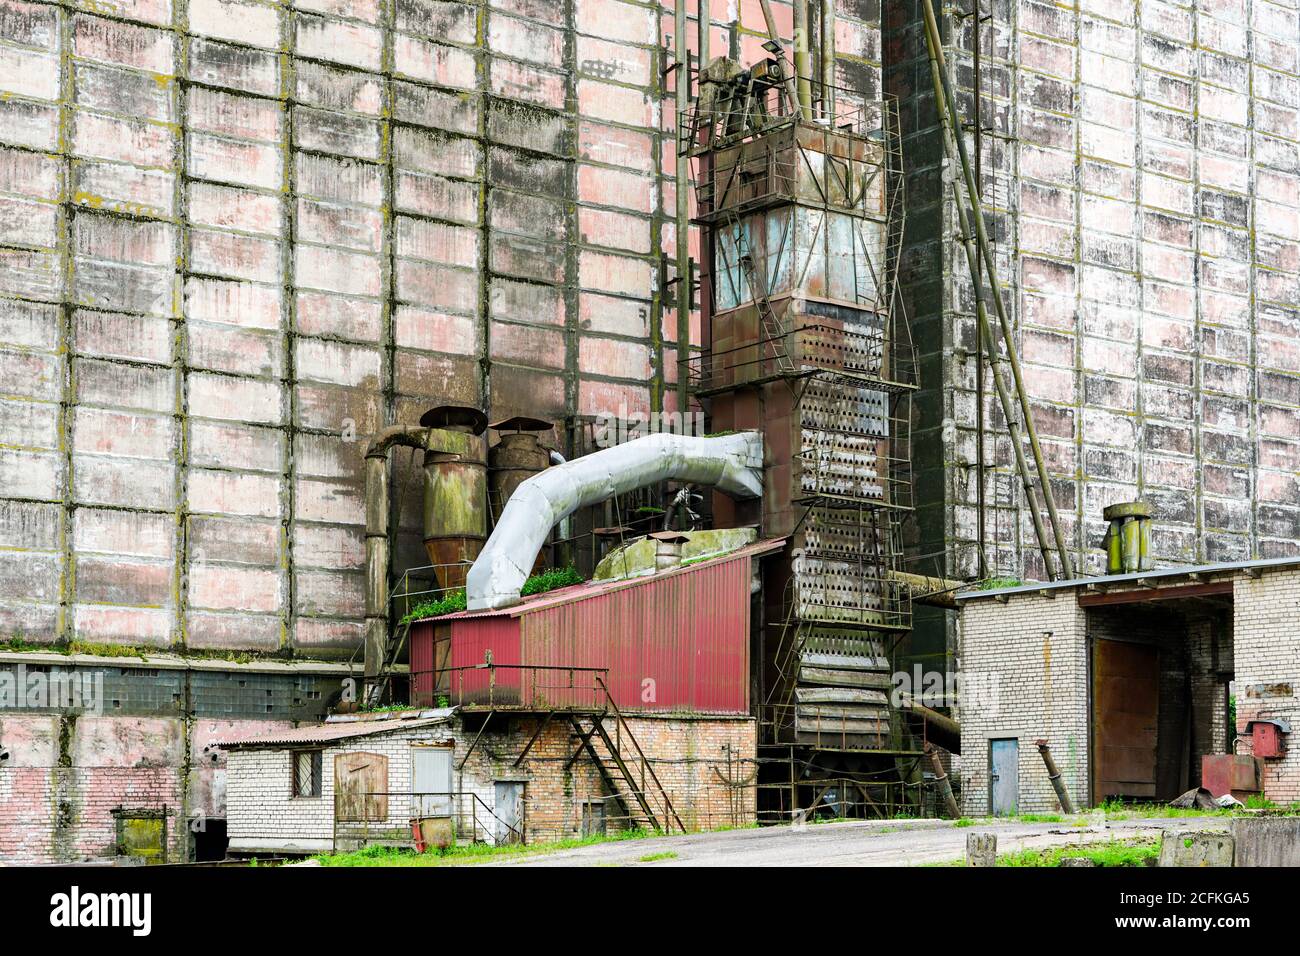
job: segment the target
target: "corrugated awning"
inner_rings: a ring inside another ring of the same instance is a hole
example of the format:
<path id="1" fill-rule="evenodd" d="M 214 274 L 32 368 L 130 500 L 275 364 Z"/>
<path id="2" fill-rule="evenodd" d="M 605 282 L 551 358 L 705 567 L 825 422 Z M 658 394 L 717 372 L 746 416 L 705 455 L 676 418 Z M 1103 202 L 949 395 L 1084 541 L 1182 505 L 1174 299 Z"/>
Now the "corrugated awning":
<path id="1" fill-rule="evenodd" d="M 276 747 L 327 744 L 331 742 L 425 728 L 445 723 L 455 712 L 455 708 L 444 708 L 433 716 L 419 716 L 332 722 L 277 731 L 255 736 L 228 738 L 214 742 L 214 746 L 224 749 L 235 749 L 259 747 Z"/>

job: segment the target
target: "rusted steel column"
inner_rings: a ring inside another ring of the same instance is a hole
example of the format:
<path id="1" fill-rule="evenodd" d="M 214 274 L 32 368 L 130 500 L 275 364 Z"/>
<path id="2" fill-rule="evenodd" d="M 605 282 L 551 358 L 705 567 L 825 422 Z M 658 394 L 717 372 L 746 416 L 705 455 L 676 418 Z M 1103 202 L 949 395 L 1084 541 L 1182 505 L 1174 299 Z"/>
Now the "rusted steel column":
<path id="1" fill-rule="evenodd" d="M 820 21 L 821 31 L 820 51 L 821 55 L 822 113 L 827 122 L 833 124 L 835 112 L 835 0 L 822 0 Z"/>
<path id="2" fill-rule="evenodd" d="M 810 119 L 812 106 L 811 67 L 808 0 L 794 0 L 794 48 L 793 65 L 796 74 L 798 113 L 802 119 Z M 763 4 L 767 15 L 767 3 Z"/>
<path id="3" fill-rule="evenodd" d="M 931 744 L 927 743 L 925 747 L 925 753 L 929 757 L 935 777 L 935 784 L 947 811 L 952 818 L 956 819 L 961 817 L 961 812 L 951 788 L 950 783 L 942 765 L 938 750 Z"/>
<path id="4" fill-rule="evenodd" d="M 1036 740 L 1036 745 L 1043 759 L 1051 782 L 1063 810 L 1066 814 L 1073 814 L 1075 811 L 1059 770 L 1051 754 L 1048 742 L 1044 739 Z"/>

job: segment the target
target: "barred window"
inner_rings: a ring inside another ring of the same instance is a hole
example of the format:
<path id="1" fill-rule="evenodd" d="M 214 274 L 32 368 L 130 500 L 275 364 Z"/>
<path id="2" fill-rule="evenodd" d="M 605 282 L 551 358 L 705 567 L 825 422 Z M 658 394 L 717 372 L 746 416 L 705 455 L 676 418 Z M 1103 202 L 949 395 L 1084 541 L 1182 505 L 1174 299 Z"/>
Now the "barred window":
<path id="1" fill-rule="evenodd" d="M 295 751 L 291 753 L 292 783 L 292 796 L 296 798 L 320 797 L 322 787 L 322 753 L 317 751 Z"/>

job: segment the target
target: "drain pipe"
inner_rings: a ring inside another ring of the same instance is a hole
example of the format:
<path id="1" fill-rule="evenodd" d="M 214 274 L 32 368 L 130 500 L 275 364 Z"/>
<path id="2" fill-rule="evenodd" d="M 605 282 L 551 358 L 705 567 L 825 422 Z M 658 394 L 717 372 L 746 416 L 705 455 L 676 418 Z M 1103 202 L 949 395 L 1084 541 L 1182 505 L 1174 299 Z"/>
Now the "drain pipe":
<path id="1" fill-rule="evenodd" d="M 469 610 L 509 607 L 520 601 L 520 590 L 553 526 L 577 510 L 654 483 L 670 480 L 713 486 L 737 499 L 761 498 L 763 483 L 763 450 L 761 433 L 753 431 L 708 438 L 662 433 L 642 437 L 545 470 L 521 483 L 509 499 L 493 532 L 467 576 L 467 601 Z"/>
<path id="2" fill-rule="evenodd" d="M 1064 781 L 1051 753 L 1047 740 L 1040 739 L 1036 741 L 1036 745 L 1043 760 L 1051 783 L 1056 793 L 1063 812 L 1072 815 L 1075 811 Z"/>

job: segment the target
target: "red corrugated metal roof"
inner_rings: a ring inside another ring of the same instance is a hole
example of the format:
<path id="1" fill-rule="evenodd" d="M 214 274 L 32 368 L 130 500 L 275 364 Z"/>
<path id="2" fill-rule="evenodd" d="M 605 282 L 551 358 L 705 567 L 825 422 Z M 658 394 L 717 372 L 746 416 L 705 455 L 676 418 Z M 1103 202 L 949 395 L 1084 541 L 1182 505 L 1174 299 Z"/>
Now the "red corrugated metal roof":
<path id="1" fill-rule="evenodd" d="M 440 622 L 498 616 L 516 617 L 555 606 L 584 600 L 623 589 L 660 581 L 675 575 L 688 575 L 716 565 L 721 562 L 732 561 L 742 557 L 757 557 L 780 549 L 786 544 L 786 538 L 764 539 L 709 559 L 651 574 L 610 581 L 592 581 L 522 598 L 521 603 L 505 608 L 455 612 L 432 619 Z"/>

